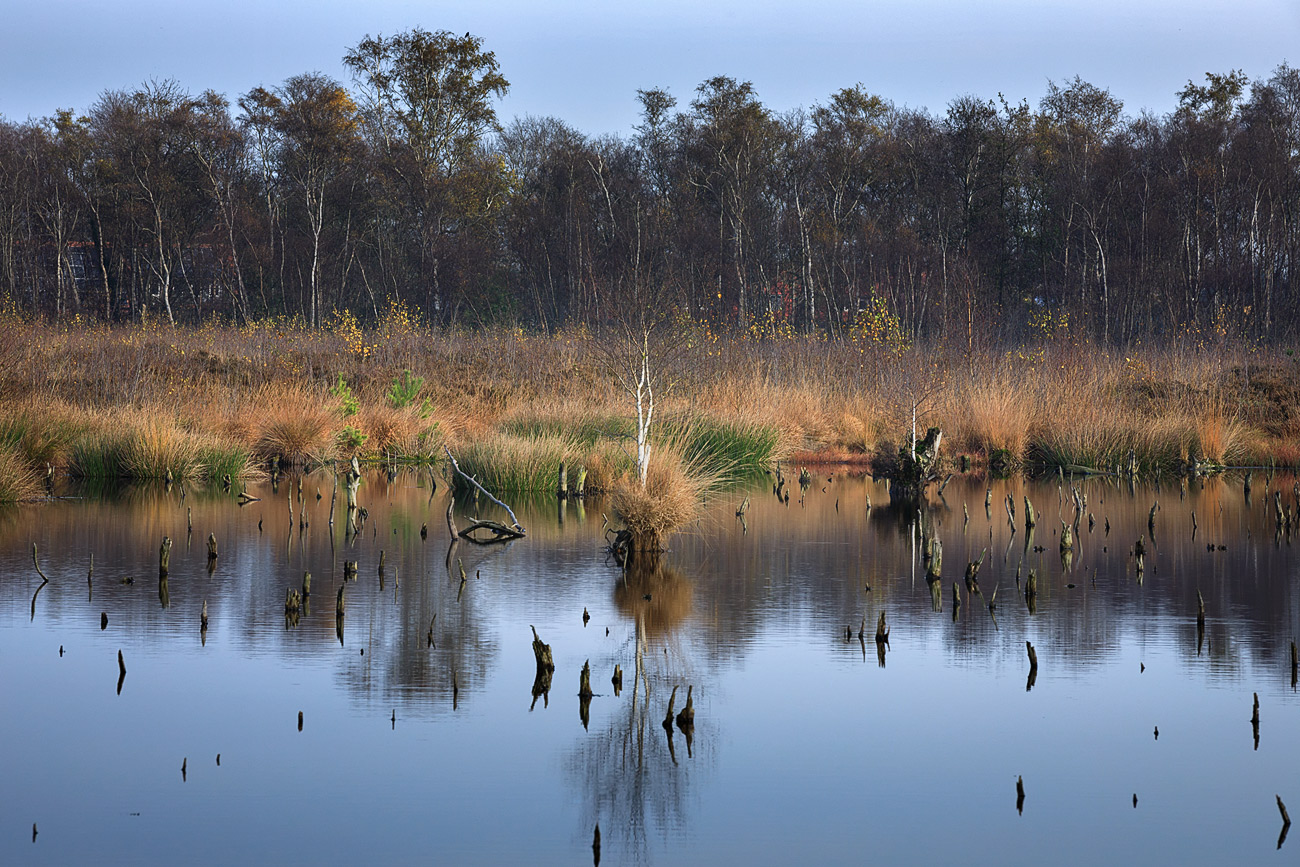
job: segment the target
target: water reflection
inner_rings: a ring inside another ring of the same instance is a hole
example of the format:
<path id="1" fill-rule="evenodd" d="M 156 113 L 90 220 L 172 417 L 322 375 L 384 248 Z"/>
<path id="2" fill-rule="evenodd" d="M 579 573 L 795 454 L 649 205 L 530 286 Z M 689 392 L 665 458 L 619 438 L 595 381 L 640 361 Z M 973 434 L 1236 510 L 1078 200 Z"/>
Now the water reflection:
<path id="1" fill-rule="evenodd" d="M 1071 727 L 1097 708 L 1159 707 L 1131 726 L 1146 745 L 1157 720 L 1180 750 L 1216 691 L 1260 692 L 1266 728 L 1246 742 L 1242 700 L 1229 715 L 1239 743 L 1277 767 L 1297 758 L 1295 746 L 1267 732 L 1297 717 L 1294 638 L 1300 610 L 1289 516 L 1297 511 L 1293 479 L 1277 476 L 1247 494 L 1239 477 L 1209 478 L 1159 490 L 1107 477 L 996 481 L 957 475 L 929 510 L 895 509 L 883 485 L 844 476 L 772 497 L 746 491 L 720 497 L 651 568 L 621 570 L 602 557 L 601 503 L 546 499 L 515 504 L 529 537 L 487 548 L 462 542 L 445 528 L 451 499 L 425 472 L 366 473 L 357 494 L 368 515 L 354 536 L 331 511 L 331 471 L 249 487 L 256 500 L 241 506 L 235 491 L 133 486 L 89 498 L 0 511 L 0 623 L 33 627 L 10 641 L 64 643 L 84 632 L 127 647 L 135 684 L 119 701 L 149 701 L 160 680 L 183 680 L 202 664 L 323 673 L 331 701 L 401 736 L 395 716 L 439 726 L 464 718 L 463 744 L 491 754 L 505 749 L 482 733 L 499 725 L 543 755 L 563 754 L 558 781 L 537 769 L 530 785 L 558 784 L 559 811 L 586 848 L 593 825 L 604 824 L 604 855 L 611 861 L 650 861 L 690 839 L 737 839 L 716 806 L 762 791 L 791 810 L 770 822 L 800 821 L 832 850 L 841 831 L 796 804 L 819 797 L 798 763 L 824 758 L 832 789 L 899 754 L 914 770 L 926 762 L 920 719 L 947 714 L 937 695 L 992 725 L 1022 725 L 1026 712 Z M 952 773 L 984 774 L 988 764 L 1022 760 L 997 746 L 952 762 Z M 535 667 L 525 640 L 530 622 L 555 649 L 560 675 Z M 790 791 L 773 790 L 738 761 L 756 754 L 779 766 Z M 1063 826 L 1037 814 L 1053 796 L 1043 771 L 1031 776 L 1035 818 L 1059 832 Z M 569 704 L 584 661 L 589 662 L 592 694 Z M 801 690 L 808 716 L 795 729 L 784 709 Z M 692 725 L 677 725 L 685 693 L 700 712 Z M 1217 785 L 1234 786 L 1242 768 L 1231 764 L 1214 777 Z M 457 514 L 491 515 L 489 503 L 456 504 Z M 947 854 L 883 844 L 887 855 Z M 169 668 L 164 662 L 178 647 L 199 654 Z M 171 708 L 160 702 L 137 712 L 167 720 Z M 1133 759 L 1123 738 L 1096 745 Z M 32 566 L 31 543 L 39 545 L 47 585 Z M 177 540 L 161 577 L 162 539 Z M 381 786 L 357 768 L 350 785 Z M 1121 680 L 1115 669 L 1139 672 L 1141 687 Z M 220 540 L 219 557 L 208 557 L 208 538 Z M 1089 770 L 1056 767 L 1058 779 Z M 1085 742 L 1093 732 L 1080 726 L 1070 736 Z M 98 680 L 107 691 L 112 658 Z"/>

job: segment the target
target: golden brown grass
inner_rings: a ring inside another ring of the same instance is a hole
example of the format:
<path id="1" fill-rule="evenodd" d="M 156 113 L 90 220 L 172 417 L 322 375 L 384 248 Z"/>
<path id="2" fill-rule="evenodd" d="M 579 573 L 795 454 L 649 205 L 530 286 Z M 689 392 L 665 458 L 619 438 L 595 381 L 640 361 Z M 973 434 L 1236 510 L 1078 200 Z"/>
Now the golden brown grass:
<path id="1" fill-rule="evenodd" d="M 592 483 L 612 484 L 627 460 L 610 434 L 628 434 L 630 409 L 605 368 L 592 337 L 579 330 L 546 337 L 509 330 L 425 330 L 393 315 L 369 330 L 311 329 L 290 321 L 175 329 L 152 323 L 119 326 L 52 324 L 0 316 L 4 339 L 0 369 L 0 439 L 33 467 L 75 464 L 80 440 L 138 424 L 132 413 L 151 412 L 172 420 L 144 436 L 141 469 L 183 457 L 177 450 L 218 448 L 297 460 L 334 455 L 340 431 L 353 426 L 366 437 L 361 457 L 429 455 L 431 443 L 446 442 L 459 452 L 489 440 L 520 451 L 519 463 L 540 466 L 558 455 L 589 466 Z M 1283 353 L 1203 344 L 1115 351 L 1084 344 L 1054 342 L 974 355 L 933 345 L 894 354 L 858 344 L 803 337 L 770 340 L 708 335 L 669 374 L 674 388 L 661 393 L 660 419 L 699 419 L 727 432 L 721 439 L 742 450 L 754 430 L 776 436 L 770 455 L 866 455 L 906 437 L 915 403 L 919 428 L 937 425 L 947 431 L 951 452 L 985 453 L 998 449 L 1050 463 L 1110 464 L 1132 449 L 1144 465 L 1158 467 L 1196 456 L 1222 462 L 1300 462 L 1300 366 Z M 390 407 L 385 395 L 406 368 L 426 380 L 419 397 L 429 399 L 430 413 Z M 342 374 L 360 403 L 359 413 L 346 418 L 329 389 Z"/>
<path id="2" fill-rule="evenodd" d="M 0 444 L 0 503 L 10 503 L 33 499 L 40 495 L 40 487 L 37 473 L 17 449 Z"/>

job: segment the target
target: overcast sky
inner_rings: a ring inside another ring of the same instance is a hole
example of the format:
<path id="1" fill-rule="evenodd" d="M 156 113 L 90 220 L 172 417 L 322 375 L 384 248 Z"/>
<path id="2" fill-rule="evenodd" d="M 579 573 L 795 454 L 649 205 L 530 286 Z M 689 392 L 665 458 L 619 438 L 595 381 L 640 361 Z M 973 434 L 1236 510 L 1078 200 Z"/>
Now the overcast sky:
<path id="1" fill-rule="evenodd" d="M 132 88 L 151 78 L 174 78 L 194 93 L 211 87 L 233 98 L 259 84 L 273 86 L 300 72 L 322 71 L 348 83 L 342 53 L 368 34 L 392 33 L 417 26 L 478 34 L 495 53 L 512 90 L 498 110 L 503 121 L 520 114 L 555 115 L 586 133 L 628 132 L 637 119 L 636 89 L 665 86 L 686 108 L 698 83 L 719 73 L 753 82 L 763 103 L 778 111 L 825 101 L 830 92 L 857 83 L 895 103 L 940 112 L 958 94 L 1026 99 L 1036 106 L 1050 80 L 1061 82 L 1077 75 L 1123 99 L 1127 111 L 1170 111 L 1187 80 L 1240 67 L 1252 79 L 1265 77 L 1282 62 L 1300 63 L 1300 0 L 909 0 L 808 0 L 791 3 L 772 0 L 481 0 L 477 2 L 378 0 L 11 0 L 0 22 L 0 114 L 12 120 L 46 116 L 58 108 L 86 109 L 104 89 Z"/>

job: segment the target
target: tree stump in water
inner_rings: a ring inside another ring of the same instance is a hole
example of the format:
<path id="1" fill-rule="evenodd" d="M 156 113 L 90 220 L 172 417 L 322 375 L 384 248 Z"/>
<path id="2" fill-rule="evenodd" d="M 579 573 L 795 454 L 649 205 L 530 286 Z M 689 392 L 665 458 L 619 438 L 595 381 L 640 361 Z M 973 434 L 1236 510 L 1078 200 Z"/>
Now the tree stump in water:
<path id="1" fill-rule="evenodd" d="M 1060 548 L 1061 552 L 1072 551 L 1074 543 L 1072 530 L 1071 526 L 1062 520 L 1062 527 L 1060 539 Z"/>
<path id="2" fill-rule="evenodd" d="M 354 535 L 357 531 L 357 522 L 358 508 L 357 495 L 361 477 L 358 460 L 354 454 L 351 460 L 349 469 L 345 477 L 346 481 L 346 511 L 347 517 L 346 532 Z"/>
<path id="3" fill-rule="evenodd" d="M 537 633 L 535 627 L 530 627 L 533 632 L 533 637 L 532 648 L 535 655 L 536 666 L 539 673 L 544 672 L 553 672 L 555 669 L 552 653 L 550 645 L 543 643 Z"/>
<path id="4" fill-rule="evenodd" d="M 931 427 L 925 437 L 916 443 L 914 448 L 905 445 L 900 448 L 898 464 L 889 476 L 891 501 L 910 507 L 918 507 L 925 489 L 931 483 L 938 480 L 940 461 L 939 453 L 943 434 L 939 428 Z"/>
<path id="5" fill-rule="evenodd" d="M 169 537 L 164 536 L 159 552 L 159 574 L 160 578 L 164 578 L 168 575 L 170 554 L 172 547 L 172 542 Z"/>
<path id="6" fill-rule="evenodd" d="M 932 581 L 939 580 L 941 573 L 943 552 L 942 547 L 942 543 L 938 540 L 934 540 L 932 546 L 930 555 L 926 569 L 927 578 Z"/>
<path id="7" fill-rule="evenodd" d="M 1026 530 L 1033 529 L 1036 525 L 1036 514 L 1032 503 L 1027 496 L 1024 497 L 1025 513 L 1025 524 Z"/>
<path id="8" fill-rule="evenodd" d="M 888 644 L 889 638 L 889 628 L 886 621 L 886 612 L 882 610 L 879 616 L 875 637 L 876 643 L 879 645 Z"/>
<path id="9" fill-rule="evenodd" d="M 676 723 L 679 728 L 684 731 L 693 727 L 694 719 L 693 696 L 693 686 L 688 686 L 688 694 L 685 706 L 678 714 L 676 718 Z"/>
<path id="10" fill-rule="evenodd" d="M 674 712 L 675 697 L 678 687 L 674 685 L 670 698 L 666 714 L 662 724 L 665 729 L 671 734 L 674 717 Z"/>
<path id="11" fill-rule="evenodd" d="M 589 660 L 586 660 L 580 674 L 580 685 L 579 696 L 585 698 L 591 698 L 594 694 L 592 691 L 590 681 L 590 671 Z"/>
<path id="12" fill-rule="evenodd" d="M 207 557 L 209 561 L 215 561 L 218 557 L 218 544 L 214 533 L 210 533 L 207 542 Z"/>

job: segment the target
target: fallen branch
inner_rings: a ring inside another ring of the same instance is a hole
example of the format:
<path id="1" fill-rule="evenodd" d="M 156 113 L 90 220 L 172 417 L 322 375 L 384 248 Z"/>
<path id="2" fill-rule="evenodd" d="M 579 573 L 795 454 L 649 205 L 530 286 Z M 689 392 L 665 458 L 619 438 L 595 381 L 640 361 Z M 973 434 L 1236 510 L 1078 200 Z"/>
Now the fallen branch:
<path id="1" fill-rule="evenodd" d="M 471 525 L 456 534 L 460 537 L 474 543 L 484 545 L 521 538 L 525 536 L 522 528 L 516 529 L 510 528 L 498 522 L 487 520 L 474 520 Z M 483 530 L 493 534 L 491 538 L 477 538 L 472 534 L 479 530 Z"/>
<path id="2" fill-rule="evenodd" d="M 525 529 L 520 525 L 516 516 L 510 507 L 487 491 L 474 477 L 467 474 L 460 468 L 456 460 L 448 448 L 444 445 L 444 450 L 455 472 L 482 493 L 490 500 L 508 513 L 513 524 L 515 535 L 509 538 L 520 538 L 527 534 Z M 465 533 L 472 532 L 473 527 L 459 533 L 463 538 L 471 538 Z M 495 524 L 495 522 L 476 522 L 490 529 L 487 525 Z M 495 525 L 505 529 L 501 524 Z"/>

